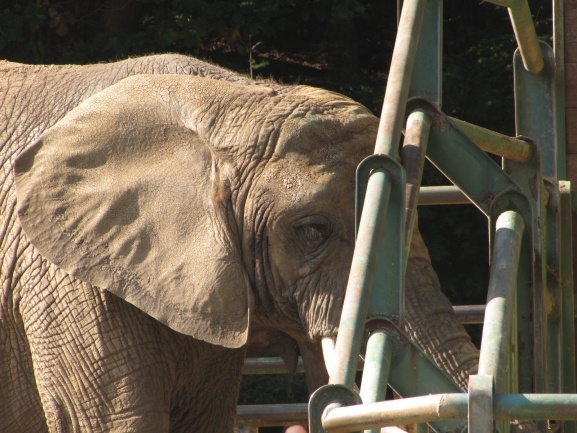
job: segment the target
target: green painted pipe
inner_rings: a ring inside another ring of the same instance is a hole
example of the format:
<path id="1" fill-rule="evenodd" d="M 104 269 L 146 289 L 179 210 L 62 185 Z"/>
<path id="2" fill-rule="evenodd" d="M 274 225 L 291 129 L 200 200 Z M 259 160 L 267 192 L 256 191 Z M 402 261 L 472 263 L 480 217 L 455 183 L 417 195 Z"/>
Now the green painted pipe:
<path id="1" fill-rule="evenodd" d="M 369 178 L 359 229 L 343 306 L 335 348 L 335 362 L 330 373 L 330 384 L 342 384 L 352 389 L 357 368 L 358 356 L 362 341 L 362 336 L 370 299 L 370 292 L 373 285 L 376 264 L 378 258 L 376 254 L 383 239 L 384 226 L 383 222 L 386 217 L 391 189 L 391 183 L 384 171 L 376 170 Z"/>
<path id="2" fill-rule="evenodd" d="M 368 339 L 363 373 L 360 392 L 361 400 L 366 404 L 385 400 L 387 386 L 391 365 L 393 346 L 393 338 L 384 330 L 380 329 L 372 332 Z M 379 430 L 370 430 L 364 433 L 379 433 Z"/>
<path id="3" fill-rule="evenodd" d="M 514 300 L 522 239 L 525 224 L 521 215 L 514 211 L 505 211 L 497 219 L 489 281 L 489 285 L 479 362 L 478 375 L 493 375 L 496 386 L 503 383 L 506 374 L 514 307 Z"/>
<path id="4" fill-rule="evenodd" d="M 360 395 L 364 403 L 371 403 L 384 400 L 386 396 L 386 388 L 388 381 L 391 365 L 393 344 L 393 340 L 386 330 L 380 329 L 372 332 L 368 339 L 364 365 Z"/>

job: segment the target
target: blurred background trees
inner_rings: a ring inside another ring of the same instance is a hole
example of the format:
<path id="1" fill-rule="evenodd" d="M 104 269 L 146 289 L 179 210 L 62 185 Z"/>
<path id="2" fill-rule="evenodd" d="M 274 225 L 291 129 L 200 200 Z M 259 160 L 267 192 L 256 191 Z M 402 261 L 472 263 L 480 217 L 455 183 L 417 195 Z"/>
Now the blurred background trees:
<path id="1" fill-rule="evenodd" d="M 341 92 L 361 102 L 379 116 L 396 30 L 397 2 L 381 0 L 106 0 L 0 0 L 0 58 L 27 63 L 87 63 L 118 60 L 131 56 L 168 52 L 190 54 L 242 73 L 293 83 L 309 84 Z M 511 58 L 516 46 L 506 10 L 491 4 L 470 0 L 444 0 L 444 111 L 449 115 L 510 135 L 514 135 L 513 86 Z M 487 225 L 484 217 L 472 206 L 420 207 L 420 225 L 444 291 L 456 304 L 484 303 L 488 277 Z M 274 378 L 272 389 L 263 393 L 250 379 L 243 392 L 241 402 L 297 401 L 307 397 L 302 382 L 289 382 L 284 378 Z M 552 30 L 550 1 L 529 0 L 539 36 L 549 43 Z M 444 177 L 427 165 L 425 183 L 431 185 L 446 184 Z"/>

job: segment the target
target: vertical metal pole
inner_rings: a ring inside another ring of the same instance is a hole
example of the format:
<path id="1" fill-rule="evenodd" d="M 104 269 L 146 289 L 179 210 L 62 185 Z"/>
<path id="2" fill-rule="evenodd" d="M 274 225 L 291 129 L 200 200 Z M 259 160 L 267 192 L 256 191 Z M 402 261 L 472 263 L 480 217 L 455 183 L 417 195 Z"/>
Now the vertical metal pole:
<path id="1" fill-rule="evenodd" d="M 426 2 L 426 0 L 405 0 L 402 10 L 388 78 L 375 148 L 375 153 L 385 154 L 392 157 L 397 157 L 402 127 L 405 115 L 405 109 L 410 87 L 410 84 Z"/>
<path id="2" fill-rule="evenodd" d="M 468 433 L 494 433 L 493 396 L 493 377 L 489 375 L 480 375 L 471 375 L 469 379 L 468 425 Z"/>
<path id="3" fill-rule="evenodd" d="M 419 197 L 420 185 L 421 181 L 431 122 L 430 116 L 423 110 L 415 110 L 408 116 L 405 137 L 401 154 L 401 159 L 407 175 L 406 190 L 405 213 L 405 224 L 406 234 L 405 238 L 406 252 L 406 257 L 409 254 L 414 222 L 417 214 L 416 209 Z"/>
<path id="4" fill-rule="evenodd" d="M 372 403 L 385 400 L 387 386 L 391 364 L 393 342 L 391 337 L 386 330 L 379 329 L 370 334 L 367 344 L 367 348 L 360 392 L 363 404 Z M 379 433 L 379 430 L 367 430 L 366 433 Z"/>
<path id="5" fill-rule="evenodd" d="M 478 375 L 493 375 L 496 386 L 503 383 L 509 355 L 511 330 L 514 307 L 514 298 L 523 231 L 525 226 L 523 218 L 516 211 L 506 211 L 499 216 L 496 223 L 496 229 L 490 274 L 489 289 L 483 330 Z"/>

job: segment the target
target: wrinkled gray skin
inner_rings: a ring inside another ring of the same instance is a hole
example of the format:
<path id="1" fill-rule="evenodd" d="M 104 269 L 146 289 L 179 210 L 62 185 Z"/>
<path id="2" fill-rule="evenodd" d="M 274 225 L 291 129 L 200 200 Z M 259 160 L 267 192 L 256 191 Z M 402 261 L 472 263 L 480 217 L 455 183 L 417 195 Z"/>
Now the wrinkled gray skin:
<path id="1" fill-rule="evenodd" d="M 252 82 L 230 72 L 185 56 L 165 55 L 87 66 L 29 66 L 0 62 L 1 133 L 0 234 L 0 432 L 130 431 L 149 432 L 182 431 L 231 432 L 249 323 L 257 330 L 257 345 L 267 345 L 266 329 L 281 329 L 298 342 L 314 387 L 327 378 L 319 365 L 318 339 L 335 334 L 353 249 L 354 168 L 372 149 L 378 121 L 367 110 L 342 96 L 316 89 Z M 422 239 L 416 231 L 407 272 L 407 321 L 404 329 L 463 388 L 478 359 L 476 351 L 441 292 Z"/>

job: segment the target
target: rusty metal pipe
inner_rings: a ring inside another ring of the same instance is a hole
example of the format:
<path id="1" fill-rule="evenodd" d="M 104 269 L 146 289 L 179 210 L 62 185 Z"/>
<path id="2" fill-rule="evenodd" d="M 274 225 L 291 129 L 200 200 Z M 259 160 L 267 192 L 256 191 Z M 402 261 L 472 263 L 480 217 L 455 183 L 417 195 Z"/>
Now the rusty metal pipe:
<path id="1" fill-rule="evenodd" d="M 454 394 L 441 394 L 401 399 L 355 406 L 351 406 L 334 409 L 326 414 L 322 421 L 323 428 L 331 433 L 341 433 L 378 428 L 384 426 L 394 426 L 412 424 L 430 421 L 467 418 L 468 394 Z"/>
<path id="2" fill-rule="evenodd" d="M 472 204 L 468 197 L 456 186 L 429 186 L 420 188 L 418 205 L 434 205 L 457 204 Z"/>
<path id="3" fill-rule="evenodd" d="M 494 377 L 495 384 L 501 383 L 505 376 L 507 365 L 514 306 L 514 300 L 522 239 L 525 224 L 523 219 L 516 211 L 506 211 L 499 216 L 496 223 L 496 229 L 490 274 L 488 294 L 479 360 L 478 375 L 490 375 Z"/>
<path id="4" fill-rule="evenodd" d="M 413 228 L 416 215 L 420 187 L 424 164 L 429 132 L 432 123 L 429 115 L 424 110 L 415 110 L 408 117 L 403 147 L 401 153 L 401 160 L 406 172 L 405 229 L 405 236 L 406 254 L 409 254 Z"/>
<path id="5" fill-rule="evenodd" d="M 462 324 L 478 324 L 483 323 L 485 314 L 485 305 L 464 305 L 460 306 L 452 306 L 458 321 Z"/>
<path id="6" fill-rule="evenodd" d="M 425 8 L 426 0 L 405 0 L 403 6 L 399 22 L 398 30 L 392 57 L 381 114 L 379 128 L 374 153 L 384 154 L 396 158 L 398 153 L 398 147 L 400 140 L 402 127 L 405 115 L 405 111 L 419 38 Z"/>
<path id="7" fill-rule="evenodd" d="M 450 121 L 464 133 L 480 148 L 486 152 L 503 157 L 507 159 L 519 162 L 526 162 L 533 156 L 533 146 L 528 142 L 501 134 L 463 121 L 455 118 L 449 117 Z"/>
<path id="8" fill-rule="evenodd" d="M 543 70 L 544 66 L 543 56 L 540 48 L 530 10 L 526 0 L 486 0 L 491 3 L 506 7 L 508 8 L 511 21 L 523 63 L 526 70 L 533 74 L 537 74 Z"/>

